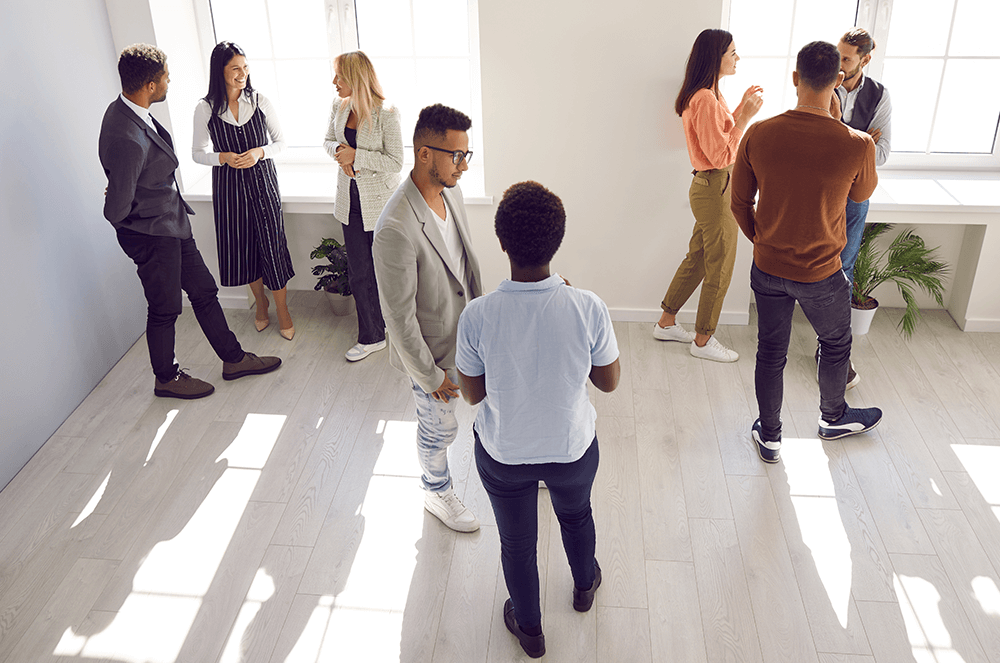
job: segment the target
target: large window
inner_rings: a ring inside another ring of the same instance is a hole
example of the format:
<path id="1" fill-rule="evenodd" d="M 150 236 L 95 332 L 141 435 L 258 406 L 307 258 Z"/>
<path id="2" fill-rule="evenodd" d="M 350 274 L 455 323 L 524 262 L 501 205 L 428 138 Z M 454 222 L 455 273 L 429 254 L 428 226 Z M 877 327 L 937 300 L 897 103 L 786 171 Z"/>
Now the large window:
<path id="1" fill-rule="evenodd" d="M 326 132 L 333 93 L 332 59 L 341 52 L 362 49 L 372 60 L 388 100 L 400 108 L 404 143 L 410 145 L 417 114 L 422 107 L 437 102 L 462 110 L 474 120 L 469 145 L 481 157 L 481 97 L 479 80 L 477 0 L 210 0 L 216 39 L 235 41 L 247 51 L 253 84 L 275 102 L 279 109 L 292 160 L 315 158 Z M 412 161 L 412 153 L 407 149 L 405 157 Z"/>
<path id="2" fill-rule="evenodd" d="M 995 26 L 1000 25 L 1000 2 L 993 0 L 824 0 L 730 0 L 729 25 L 742 60 L 737 75 L 724 80 L 724 93 L 734 106 L 748 85 L 755 82 L 765 87 L 765 104 L 758 120 L 794 107 L 795 94 L 791 82 L 795 56 L 801 45 L 820 38 L 835 43 L 846 30 L 855 25 L 869 29 L 878 44 L 866 73 L 888 86 L 892 102 L 892 154 L 888 166 L 940 168 L 996 168 L 1000 163 L 997 140 L 1000 110 L 1000 43 L 994 37 Z"/>

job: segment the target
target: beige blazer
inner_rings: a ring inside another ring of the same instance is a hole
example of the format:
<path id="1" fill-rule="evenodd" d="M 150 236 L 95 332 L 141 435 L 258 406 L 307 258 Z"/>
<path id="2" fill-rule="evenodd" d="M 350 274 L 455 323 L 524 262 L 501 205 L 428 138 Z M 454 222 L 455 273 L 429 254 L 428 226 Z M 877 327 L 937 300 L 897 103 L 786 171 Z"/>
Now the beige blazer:
<path id="1" fill-rule="evenodd" d="M 427 393 L 433 392 L 441 386 L 447 369 L 454 368 L 458 318 L 468 302 L 483 293 L 479 264 L 472 247 L 463 198 L 459 188 L 445 189 L 442 195 L 456 222 L 465 251 L 466 267 L 464 274 L 457 274 L 457 265 L 453 264 L 434 215 L 410 177 L 406 175 L 385 206 L 375 228 L 373 246 L 374 265 L 390 353 L 390 364 L 408 375 Z"/>
<path id="2" fill-rule="evenodd" d="M 398 185 L 403 164 L 403 144 L 401 134 L 399 114 L 394 106 L 384 102 L 381 108 L 375 109 L 372 117 L 358 133 L 354 167 L 365 231 L 373 230 L 384 205 Z M 334 157 L 338 144 L 348 145 L 344 131 L 350 112 L 349 100 L 334 98 L 328 130 L 323 145 L 330 156 Z M 337 179 L 337 190 L 334 215 L 344 225 L 349 224 L 350 198 L 350 177 L 338 168 Z"/>

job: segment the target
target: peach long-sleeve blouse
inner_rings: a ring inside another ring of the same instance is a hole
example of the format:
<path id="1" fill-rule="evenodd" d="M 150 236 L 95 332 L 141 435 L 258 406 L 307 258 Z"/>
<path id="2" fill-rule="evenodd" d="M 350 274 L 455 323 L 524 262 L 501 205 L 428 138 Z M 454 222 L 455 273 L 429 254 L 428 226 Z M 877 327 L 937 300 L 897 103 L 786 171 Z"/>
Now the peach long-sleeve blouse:
<path id="1" fill-rule="evenodd" d="M 743 132 L 736 125 L 734 117 L 722 95 L 717 98 L 711 89 L 703 88 L 694 94 L 682 115 L 683 126 L 690 160 L 694 169 L 700 171 L 725 168 L 734 162 Z"/>

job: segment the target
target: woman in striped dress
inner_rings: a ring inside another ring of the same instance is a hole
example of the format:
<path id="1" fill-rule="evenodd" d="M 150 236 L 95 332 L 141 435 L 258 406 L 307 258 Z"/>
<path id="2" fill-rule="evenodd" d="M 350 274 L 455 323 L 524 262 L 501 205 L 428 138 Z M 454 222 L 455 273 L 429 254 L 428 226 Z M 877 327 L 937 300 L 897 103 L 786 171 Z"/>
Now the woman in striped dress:
<path id="1" fill-rule="evenodd" d="M 370 59 L 360 50 L 339 55 L 334 62 L 335 74 L 334 83 L 338 96 L 333 102 L 329 126 L 324 142 L 325 150 L 339 165 L 334 217 L 341 222 L 347 251 L 349 283 L 355 298 L 358 317 L 358 343 L 346 352 L 347 361 L 358 361 L 386 347 L 384 320 L 382 316 L 372 254 L 373 231 L 384 206 L 399 184 L 403 160 L 403 146 L 398 110 L 386 101 Z"/>
<path id="2" fill-rule="evenodd" d="M 277 116 L 270 101 L 251 87 L 245 53 L 237 44 L 224 41 L 216 46 L 211 55 L 208 94 L 197 104 L 194 115 L 193 158 L 200 163 L 213 166 L 212 185 L 221 285 L 227 286 L 249 285 L 256 301 L 255 326 L 261 332 L 269 325 L 267 298 L 263 287 L 271 290 L 275 301 L 281 335 L 290 341 L 294 335 L 294 328 L 286 303 L 286 284 L 294 274 L 286 240 L 276 170 L 273 159 L 285 146 Z"/>

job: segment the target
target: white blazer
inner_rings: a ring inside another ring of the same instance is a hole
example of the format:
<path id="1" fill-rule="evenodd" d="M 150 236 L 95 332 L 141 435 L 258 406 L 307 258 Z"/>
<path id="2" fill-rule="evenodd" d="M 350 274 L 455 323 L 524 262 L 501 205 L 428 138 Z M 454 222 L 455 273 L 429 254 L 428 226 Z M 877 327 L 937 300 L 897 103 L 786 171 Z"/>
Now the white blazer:
<path id="1" fill-rule="evenodd" d="M 365 231 L 372 231 L 386 202 L 398 186 L 403 163 L 403 147 L 398 109 L 384 101 L 381 107 L 374 109 L 371 119 L 358 131 L 354 167 Z M 330 156 L 334 158 L 338 145 L 348 145 L 345 134 L 345 128 L 350 112 L 350 103 L 338 97 L 334 99 L 327 133 L 323 145 Z M 337 172 L 337 190 L 334 215 L 344 225 L 349 224 L 350 198 L 350 177 L 341 170 Z"/>

